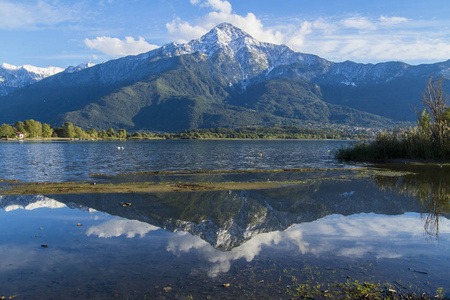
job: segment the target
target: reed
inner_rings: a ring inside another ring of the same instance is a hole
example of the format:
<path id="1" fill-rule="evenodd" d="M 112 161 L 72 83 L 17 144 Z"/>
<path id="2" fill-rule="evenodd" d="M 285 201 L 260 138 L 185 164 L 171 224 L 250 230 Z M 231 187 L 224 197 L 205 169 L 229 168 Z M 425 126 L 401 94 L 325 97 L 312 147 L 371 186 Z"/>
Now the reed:
<path id="1" fill-rule="evenodd" d="M 445 97 L 442 89 L 443 77 L 436 79 L 430 77 L 427 88 L 423 93 L 422 102 L 424 107 L 423 111 L 417 113 L 417 126 L 413 128 L 399 128 L 392 131 L 385 131 L 378 133 L 374 140 L 355 144 L 348 148 L 339 149 L 336 153 L 336 158 L 344 160 L 367 161 L 383 161 L 391 159 L 405 159 L 446 161 L 450 160 L 450 109 L 447 105 L 448 97 Z"/>

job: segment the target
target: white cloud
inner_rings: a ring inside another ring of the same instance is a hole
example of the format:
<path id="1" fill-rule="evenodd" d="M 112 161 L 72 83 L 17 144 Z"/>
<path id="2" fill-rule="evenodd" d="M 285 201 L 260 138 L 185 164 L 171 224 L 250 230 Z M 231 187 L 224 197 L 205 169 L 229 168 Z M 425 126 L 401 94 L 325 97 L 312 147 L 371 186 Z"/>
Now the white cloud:
<path id="1" fill-rule="evenodd" d="M 158 47 L 158 46 L 147 43 L 144 38 L 140 37 L 137 41 L 132 37 L 126 37 L 122 40 L 115 38 L 103 36 L 92 39 L 85 39 L 84 42 L 88 48 L 97 50 L 108 55 L 115 57 L 130 55 L 134 55 L 150 51 Z"/>
<path id="2" fill-rule="evenodd" d="M 357 62 L 376 62 L 397 60 L 412 63 L 423 63 L 449 59 L 450 40 L 448 38 L 449 34 L 450 22 L 445 21 L 447 26 L 435 20 L 423 20 L 419 22 L 400 16 L 362 16 L 358 15 L 342 17 L 319 18 L 306 20 L 287 20 L 272 27 L 265 26 L 260 18 L 250 12 L 245 15 L 235 14 L 229 1 L 221 0 L 190 0 L 190 4 L 210 9 L 210 12 L 197 19 L 195 23 L 190 23 L 177 18 L 165 25 L 171 38 L 178 42 L 186 42 L 200 37 L 215 26 L 223 22 L 228 22 L 242 29 L 258 40 L 278 44 L 285 44 L 301 52 L 312 53 L 333 61 L 353 60 Z M 440 23 L 439 30 L 435 30 L 436 23 Z"/>
<path id="3" fill-rule="evenodd" d="M 227 14 L 231 14 L 232 8 L 231 4 L 227 1 L 215 0 L 207 0 L 205 3 L 206 6 L 210 6 L 213 10 L 222 12 Z"/>
<path id="4" fill-rule="evenodd" d="M 197 25 L 192 25 L 177 18 L 165 25 L 171 37 L 178 42 L 187 42 L 194 38 L 198 38 L 220 23 L 227 22 L 232 24 L 242 29 L 260 41 L 275 43 L 283 43 L 284 36 L 278 31 L 270 29 L 265 29 L 261 21 L 253 13 L 249 13 L 245 16 L 243 16 L 233 13 L 231 4 L 227 1 L 215 0 L 191 0 L 192 4 L 210 8 L 213 10 L 202 18 Z"/>
<path id="5" fill-rule="evenodd" d="M 186 22 L 182 22 L 180 18 L 176 18 L 170 23 L 166 23 L 166 27 L 171 38 L 180 43 L 184 43 L 201 36 L 207 32 L 207 29 L 201 26 L 193 26 Z"/>
<path id="6" fill-rule="evenodd" d="M 375 24 L 374 24 L 364 17 L 353 17 L 349 18 L 342 20 L 342 23 L 344 27 L 357 29 L 362 30 L 374 29 L 376 28 Z"/>
<path id="7" fill-rule="evenodd" d="M 306 37 L 306 35 L 310 34 L 312 31 L 312 23 L 305 21 L 301 26 L 299 30 L 297 31 L 289 38 L 286 41 L 287 44 L 296 48 L 300 48 L 303 47 Z"/>
<path id="8" fill-rule="evenodd" d="M 391 17 L 381 16 L 379 19 L 382 25 L 388 26 L 395 25 L 402 23 L 408 22 L 408 19 L 403 17 Z"/>
<path id="9" fill-rule="evenodd" d="M 76 11 L 72 8 L 63 6 L 62 5 L 54 6 L 44 1 L 32 1 L 35 3 L 27 4 L 19 3 L 16 1 L 0 1 L 0 29 L 33 29 L 40 26 L 48 26 L 58 24 L 67 21 L 75 20 Z"/>

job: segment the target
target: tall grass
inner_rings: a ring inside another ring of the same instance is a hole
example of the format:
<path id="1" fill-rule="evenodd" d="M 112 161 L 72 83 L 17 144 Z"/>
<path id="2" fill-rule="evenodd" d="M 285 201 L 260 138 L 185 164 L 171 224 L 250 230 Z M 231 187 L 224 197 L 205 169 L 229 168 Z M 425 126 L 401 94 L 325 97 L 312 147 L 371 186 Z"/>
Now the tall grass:
<path id="1" fill-rule="evenodd" d="M 352 147 L 339 149 L 336 154 L 337 159 L 363 161 L 383 161 L 391 159 L 405 159 L 428 160 L 450 160 L 450 129 L 448 125 L 443 134 L 439 134 L 431 127 L 425 132 L 418 127 L 403 129 L 399 129 L 388 132 L 386 131 L 379 133 L 373 141 L 364 141 L 360 143 L 352 145 Z"/>
<path id="2" fill-rule="evenodd" d="M 442 77 L 436 79 L 430 77 L 426 88 L 422 96 L 422 103 L 424 107 L 423 112 L 417 112 L 417 127 L 413 128 L 396 129 L 390 132 L 385 131 L 378 134 L 372 142 L 368 143 L 355 144 L 351 148 L 341 149 L 335 154 L 338 159 L 351 160 L 377 161 L 391 159 L 406 159 L 445 160 L 450 160 L 450 108 L 446 105 L 448 101 L 448 97 L 444 95 L 443 88 L 443 84 L 444 78 Z"/>

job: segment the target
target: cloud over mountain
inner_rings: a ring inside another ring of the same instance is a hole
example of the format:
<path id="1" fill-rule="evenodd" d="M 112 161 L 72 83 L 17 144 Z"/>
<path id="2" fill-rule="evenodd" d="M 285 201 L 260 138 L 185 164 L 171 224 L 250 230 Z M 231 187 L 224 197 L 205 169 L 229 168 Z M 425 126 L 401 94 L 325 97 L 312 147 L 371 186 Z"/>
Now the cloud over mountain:
<path id="1" fill-rule="evenodd" d="M 158 46 L 147 43 L 144 38 L 140 37 L 137 41 L 132 37 L 126 37 L 122 40 L 115 38 L 103 36 L 92 39 L 85 39 L 84 42 L 88 48 L 97 50 L 113 57 L 118 57 L 130 55 L 135 55 L 149 51 L 158 48 Z"/>

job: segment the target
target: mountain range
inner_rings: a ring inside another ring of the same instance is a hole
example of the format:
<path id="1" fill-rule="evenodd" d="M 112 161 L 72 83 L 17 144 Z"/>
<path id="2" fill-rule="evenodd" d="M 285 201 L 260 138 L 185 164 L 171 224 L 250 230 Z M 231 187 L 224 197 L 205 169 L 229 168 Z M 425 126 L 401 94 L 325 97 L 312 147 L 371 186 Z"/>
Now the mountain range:
<path id="1" fill-rule="evenodd" d="M 178 131 L 198 128 L 283 125 L 300 125 L 312 122 L 341 124 L 370 127 L 382 127 L 393 125 L 398 121 L 413 121 L 416 117 L 414 110 L 421 107 L 421 94 L 430 75 L 444 76 L 446 86 L 450 77 L 450 61 L 432 64 L 414 66 L 399 62 L 390 62 L 375 64 L 362 64 L 348 61 L 339 63 L 329 61 L 315 55 L 296 52 L 287 46 L 260 42 L 231 24 L 222 23 L 199 39 L 183 44 L 172 43 L 143 54 L 125 57 L 95 65 L 83 65 L 55 71 L 51 75 L 10 85 L 5 72 L 0 69 L 0 84 L 7 87 L 2 89 L 0 123 L 13 123 L 19 120 L 34 119 L 57 126 L 69 121 L 85 129 L 123 128 L 129 130 Z"/>

